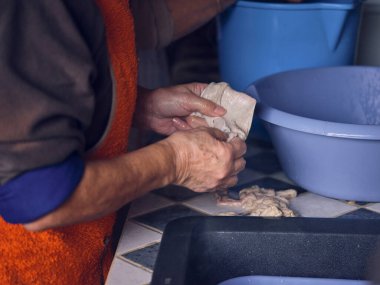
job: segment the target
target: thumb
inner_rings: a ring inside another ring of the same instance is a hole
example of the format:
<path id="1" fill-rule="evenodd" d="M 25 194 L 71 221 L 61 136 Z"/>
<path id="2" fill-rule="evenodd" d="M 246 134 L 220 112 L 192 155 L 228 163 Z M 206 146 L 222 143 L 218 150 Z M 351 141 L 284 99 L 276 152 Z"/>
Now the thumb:
<path id="1" fill-rule="evenodd" d="M 193 112 L 198 112 L 202 114 L 207 116 L 216 117 L 223 116 L 226 112 L 226 110 L 222 107 L 211 101 L 200 97 L 196 95 L 191 97 L 193 97 L 189 103 L 190 107 L 191 108 Z"/>
<path id="2" fill-rule="evenodd" d="M 206 127 L 208 127 L 208 125 L 205 119 L 195 116 L 190 116 L 186 118 L 186 120 L 187 124 L 193 128 Z"/>
<path id="3" fill-rule="evenodd" d="M 223 132 L 218 129 L 214 128 L 206 128 L 207 132 L 216 139 L 222 141 L 227 141 L 228 137 L 228 135 L 227 134 Z"/>

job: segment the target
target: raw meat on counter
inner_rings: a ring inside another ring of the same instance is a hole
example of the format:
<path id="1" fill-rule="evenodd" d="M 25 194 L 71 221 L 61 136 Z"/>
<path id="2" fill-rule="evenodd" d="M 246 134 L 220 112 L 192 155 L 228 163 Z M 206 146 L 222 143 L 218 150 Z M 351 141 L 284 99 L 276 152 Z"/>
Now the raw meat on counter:
<path id="1" fill-rule="evenodd" d="M 239 195 L 240 199 L 238 200 L 232 199 L 228 197 L 227 193 L 217 193 L 217 204 L 220 206 L 237 207 L 242 208 L 245 212 L 241 215 L 251 216 L 274 217 L 295 217 L 296 215 L 294 211 L 289 208 L 289 201 L 297 196 L 296 190 L 292 189 L 277 191 L 270 189 L 261 188 L 257 186 L 251 186 L 253 187 L 246 188 L 240 191 Z M 236 216 L 241 214 L 230 212 L 226 212 L 218 215 L 229 216 Z"/>

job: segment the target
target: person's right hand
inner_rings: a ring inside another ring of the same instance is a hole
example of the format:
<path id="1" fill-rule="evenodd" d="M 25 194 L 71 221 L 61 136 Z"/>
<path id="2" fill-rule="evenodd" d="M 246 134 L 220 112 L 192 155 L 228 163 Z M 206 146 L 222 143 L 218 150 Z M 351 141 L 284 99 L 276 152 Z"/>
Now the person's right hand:
<path id="1" fill-rule="evenodd" d="M 246 144 L 240 139 L 236 138 L 226 143 L 227 136 L 222 132 L 216 129 L 203 127 L 201 128 L 178 132 L 175 133 L 165 140 L 171 147 L 174 151 L 175 175 L 175 184 L 186 187 L 196 192 L 200 192 L 213 191 L 230 187 L 236 185 L 238 179 L 237 174 L 245 168 L 245 161 L 243 157 L 246 151 Z"/>

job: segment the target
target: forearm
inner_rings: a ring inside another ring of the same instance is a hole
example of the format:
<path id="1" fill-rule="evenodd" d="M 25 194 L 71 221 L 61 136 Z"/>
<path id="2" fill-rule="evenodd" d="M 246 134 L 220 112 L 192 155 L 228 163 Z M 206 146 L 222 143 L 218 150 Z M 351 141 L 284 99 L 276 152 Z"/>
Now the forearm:
<path id="1" fill-rule="evenodd" d="M 186 35 L 195 30 L 213 18 L 235 2 L 237 0 L 194 0 L 190 1 L 186 0 L 166 0 L 169 10 L 172 16 L 174 28 L 173 36 L 173 40 L 178 39 Z"/>
<path id="2" fill-rule="evenodd" d="M 123 155 L 115 159 L 107 160 L 92 161 L 87 163 L 83 177 L 75 192 L 64 204 L 54 211 L 34 222 L 24 225 L 28 230 L 37 231 L 73 224 L 89 221 L 96 219 L 116 211 L 124 205 L 136 198 L 153 189 L 161 187 L 174 182 L 175 174 L 175 164 L 173 158 L 173 152 L 170 146 L 164 142 L 158 143 L 128 154 Z"/>
<path id="3" fill-rule="evenodd" d="M 185 0 L 131 0 L 130 2 L 135 20 L 136 40 L 138 49 L 156 49 L 165 47 L 175 40 L 180 38 L 188 34 L 204 24 L 228 7 L 233 4 L 236 0 L 195 0 L 191 1 Z"/>

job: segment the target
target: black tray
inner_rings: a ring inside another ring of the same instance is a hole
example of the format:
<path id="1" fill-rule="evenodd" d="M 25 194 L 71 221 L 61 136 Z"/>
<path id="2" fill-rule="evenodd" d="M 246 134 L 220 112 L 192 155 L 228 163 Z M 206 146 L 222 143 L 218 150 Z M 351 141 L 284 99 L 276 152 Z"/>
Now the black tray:
<path id="1" fill-rule="evenodd" d="M 254 275 L 324 278 L 349 279 L 365 279 L 369 256 L 373 254 L 380 236 L 380 220 L 356 220 L 296 218 L 282 219 L 270 219 L 247 217 L 192 217 L 179 219 L 170 223 L 165 230 L 153 275 L 152 285 L 212 285 L 235 277 Z"/>

